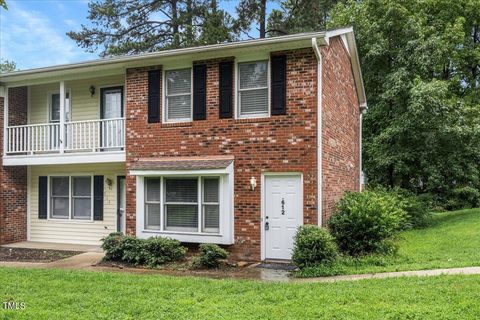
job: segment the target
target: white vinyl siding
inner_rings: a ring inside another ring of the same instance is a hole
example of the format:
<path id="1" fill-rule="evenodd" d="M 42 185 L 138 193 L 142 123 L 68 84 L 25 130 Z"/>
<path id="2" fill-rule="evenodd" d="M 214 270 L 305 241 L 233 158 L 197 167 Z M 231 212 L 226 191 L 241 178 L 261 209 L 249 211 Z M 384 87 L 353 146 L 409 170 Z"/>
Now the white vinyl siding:
<path id="1" fill-rule="evenodd" d="M 77 244 L 100 245 L 100 239 L 112 232 L 116 232 L 117 215 L 116 217 L 117 203 L 116 192 L 117 194 L 116 175 L 125 175 L 125 168 L 124 164 L 117 164 L 110 163 L 106 164 L 65 165 L 31 166 L 29 193 L 30 240 L 35 241 L 59 243 L 72 243 Z M 103 221 L 72 219 L 38 219 L 38 182 L 39 176 L 73 176 L 85 176 L 104 175 L 104 182 L 108 179 L 114 182 L 112 186 L 104 185 L 104 196 Z"/>
<path id="2" fill-rule="evenodd" d="M 268 61 L 259 61 L 255 62 L 238 63 L 238 118 L 261 117 L 269 116 L 269 99 L 268 95 L 269 91 L 268 87 L 269 83 L 268 76 Z"/>
<path id="3" fill-rule="evenodd" d="M 79 121 L 100 119 L 100 87 L 109 87 L 123 85 L 125 82 L 125 75 L 116 75 L 114 76 L 102 77 L 90 79 L 67 81 L 65 83 L 67 93 L 71 95 L 70 104 L 70 112 L 69 121 Z M 53 83 L 29 86 L 29 124 L 50 123 L 50 94 L 59 92 L 59 83 Z M 96 88 L 96 93 L 92 98 L 89 89 L 92 85 Z"/>
<path id="4" fill-rule="evenodd" d="M 172 70 L 167 70 L 165 73 L 165 81 L 166 85 L 165 96 L 165 122 L 171 122 L 192 121 L 192 71 L 191 67 L 186 69 Z"/>

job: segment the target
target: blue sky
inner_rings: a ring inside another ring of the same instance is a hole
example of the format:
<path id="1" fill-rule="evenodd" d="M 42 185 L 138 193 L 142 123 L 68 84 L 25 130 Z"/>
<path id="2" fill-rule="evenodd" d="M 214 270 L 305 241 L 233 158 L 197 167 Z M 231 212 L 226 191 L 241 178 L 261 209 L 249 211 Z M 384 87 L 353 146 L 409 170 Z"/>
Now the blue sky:
<path id="1" fill-rule="evenodd" d="M 66 32 L 73 30 L 80 30 L 80 25 L 89 23 L 86 18 L 88 14 L 88 0 L 7 0 L 9 11 L 0 9 L 0 58 L 16 61 L 18 69 L 28 69 L 89 60 L 98 58 L 98 53 L 87 53 L 81 48 L 77 47 L 76 43 L 67 36 Z M 222 1 L 220 5 L 234 16 L 236 1 Z M 268 3 L 268 12 L 275 4 Z"/>

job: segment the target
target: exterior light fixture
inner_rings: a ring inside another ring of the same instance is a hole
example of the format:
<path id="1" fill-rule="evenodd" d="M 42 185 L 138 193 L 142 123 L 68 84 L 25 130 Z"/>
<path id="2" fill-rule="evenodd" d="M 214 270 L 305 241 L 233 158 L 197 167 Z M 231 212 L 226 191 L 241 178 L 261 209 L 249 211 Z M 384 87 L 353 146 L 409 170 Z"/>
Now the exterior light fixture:
<path id="1" fill-rule="evenodd" d="M 256 181 L 255 177 L 252 176 L 250 180 L 250 186 L 252 191 L 254 191 L 257 185 L 257 181 Z"/>
<path id="2" fill-rule="evenodd" d="M 91 85 L 89 89 L 89 91 L 91 95 L 92 98 L 95 94 L 96 89 L 95 86 Z"/>

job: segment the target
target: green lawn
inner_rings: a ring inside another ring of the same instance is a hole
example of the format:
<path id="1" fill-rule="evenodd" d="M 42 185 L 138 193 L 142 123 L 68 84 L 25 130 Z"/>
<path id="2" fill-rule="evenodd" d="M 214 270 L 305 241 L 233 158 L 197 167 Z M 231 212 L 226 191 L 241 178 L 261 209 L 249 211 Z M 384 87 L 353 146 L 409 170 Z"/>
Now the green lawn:
<path id="1" fill-rule="evenodd" d="M 15 311 L 0 310 L 0 319 L 201 319 L 382 319 L 476 319 L 480 313 L 480 276 L 447 276 L 424 278 L 405 278 L 329 283 L 268 283 L 256 281 L 222 280 L 113 273 L 57 270 L 0 268 L 0 301 L 26 302 L 26 309 Z"/>
<path id="2" fill-rule="evenodd" d="M 433 226 L 423 229 L 411 230 L 401 233 L 398 241 L 399 251 L 397 255 L 392 257 L 378 256 L 371 256 L 360 259 L 342 258 L 332 268 L 324 270 L 306 270 L 304 276 L 318 276 L 330 274 L 349 274 L 394 271 L 416 270 L 473 266 L 480 266 L 480 209 L 469 209 L 435 214 Z"/>

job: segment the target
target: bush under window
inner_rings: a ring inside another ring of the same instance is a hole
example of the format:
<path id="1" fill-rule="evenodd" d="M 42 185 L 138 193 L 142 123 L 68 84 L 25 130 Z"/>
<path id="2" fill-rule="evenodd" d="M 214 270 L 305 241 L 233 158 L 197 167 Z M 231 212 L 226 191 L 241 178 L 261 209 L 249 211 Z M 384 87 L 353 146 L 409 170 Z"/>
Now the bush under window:
<path id="1" fill-rule="evenodd" d="M 103 243 L 102 248 L 105 252 L 105 260 L 110 261 L 116 261 L 134 264 L 136 265 L 145 264 L 151 267 L 156 267 L 163 264 L 184 259 L 187 249 L 181 245 L 179 241 L 173 239 L 160 237 L 154 237 L 147 239 L 141 239 L 131 236 L 126 236 L 125 235 L 115 232 L 102 239 Z"/>

